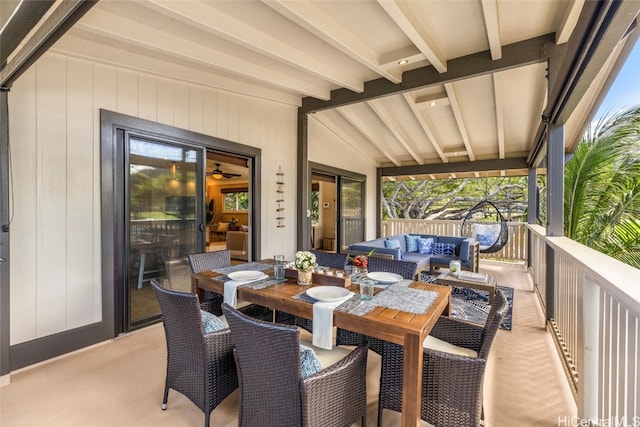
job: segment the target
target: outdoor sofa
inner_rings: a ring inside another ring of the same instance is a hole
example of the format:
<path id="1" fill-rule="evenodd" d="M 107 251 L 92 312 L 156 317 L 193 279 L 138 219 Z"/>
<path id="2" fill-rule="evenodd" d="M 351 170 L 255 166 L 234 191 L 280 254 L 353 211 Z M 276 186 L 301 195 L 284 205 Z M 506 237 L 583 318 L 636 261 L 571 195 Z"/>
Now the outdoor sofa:
<path id="1" fill-rule="evenodd" d="M 418 272 L 428 269 L 432 271 L 434 267 L 449 267 L 450 260 L 457 260 L 461 262 L 462 269 L 477 272 L 478 268 L 479 249 L 478 242 L 471 238 L 451 236 L 444 236 L 420 234 L 400 234 L 352 244 L 347 252 L 351 254 L 360 253 L 369 253 L 373 250 L 376 256 L 387 256 L 393 259 L 411 261 L 418 263 Z"/>

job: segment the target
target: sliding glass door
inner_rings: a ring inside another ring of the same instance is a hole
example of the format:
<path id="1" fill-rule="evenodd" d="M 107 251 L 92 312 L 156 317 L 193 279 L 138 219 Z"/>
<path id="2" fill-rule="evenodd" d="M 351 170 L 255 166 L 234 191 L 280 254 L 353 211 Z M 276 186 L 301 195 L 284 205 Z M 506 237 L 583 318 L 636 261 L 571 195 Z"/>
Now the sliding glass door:
<path id="1" fill-rule="evenodd" d="M 198 224 L 202 223 L 201 186 L 198 173 L 204 174 L 202 150 L 168 141 L 161 141 L 128 134 L 125 140 L 128 164 L 126 169 L 125 185 L 127 196 L 125 204 L 128 270 L 124 293 L 126 310 L 125 317 L 126 331 L 159 319 L 160 309 L 150 284 L 151 279 L 156 279 L 163 287 L 184 292 L 191 291 L 190 269 L 186 255 L 196 252 L 197 236 Z"/>
<path id="2" fill-rule="evenodd" d="M 340 250 L 348 249 L 349 245 L 355 243 L 360 242 L 364 240 L 364 220 L 363 216 L 364 206 L 364 181 L 360 180 L 356 180 L 348 177 L 340 176 L 338 180 L 339 184 L 339 204 L 340 208 L 339 217 L 339 237 L 338 241 Z"/>

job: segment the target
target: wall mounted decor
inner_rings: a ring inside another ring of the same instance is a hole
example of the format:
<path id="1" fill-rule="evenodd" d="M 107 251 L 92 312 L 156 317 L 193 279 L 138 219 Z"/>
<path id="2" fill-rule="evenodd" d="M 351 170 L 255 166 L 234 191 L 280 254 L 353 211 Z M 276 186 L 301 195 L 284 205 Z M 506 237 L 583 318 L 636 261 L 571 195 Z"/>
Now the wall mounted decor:
<path id="1" fill-rule="evenodd" d="M 280 166 L 277 173 L 276 172 L 277 177 L 276 181 L 277 187 L 276 194 L 277 192 L 276 204 L 277 202 L 277 209 L 276 207 L 277 214 L 276 218 L 277 222 L 277 227 L 282 229 L 285 225 L 284 220 L 285 220 L 284 211 L 285 210 L 284 205 L 284 174 Z"/>

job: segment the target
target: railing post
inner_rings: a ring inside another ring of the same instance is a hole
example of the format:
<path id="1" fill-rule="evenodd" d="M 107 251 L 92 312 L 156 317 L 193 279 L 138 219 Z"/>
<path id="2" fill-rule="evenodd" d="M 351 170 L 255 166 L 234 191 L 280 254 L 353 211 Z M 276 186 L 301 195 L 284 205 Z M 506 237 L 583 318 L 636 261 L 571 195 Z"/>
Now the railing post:
<path id="1" fill-rule="evenodd" d="M 600 305 L 599 286 L 586 275 L 583 278 L 583 297 L 581 319 L 578 326 L 582 328 L 582 340 L 581 353 L 577 356 L 583 359 L 578 361 L 578 373 L 579 383 L 577 404 L 578 414 L 581 419 L 600 420 L 598 406 L 599 376 L 599 357 L 601 320 L 600 311 Z"/>
<path id="2" fill-rule="evenodd" d="M 555 318 L 555 312 L 554 308 L 555 298 L 555 251 L 550 245 L 546 245 L 546 265 L 545 288 L 545 302 L 546 308 L 545 312 L 546 318 L 545 316 L 546 321 Z"/>

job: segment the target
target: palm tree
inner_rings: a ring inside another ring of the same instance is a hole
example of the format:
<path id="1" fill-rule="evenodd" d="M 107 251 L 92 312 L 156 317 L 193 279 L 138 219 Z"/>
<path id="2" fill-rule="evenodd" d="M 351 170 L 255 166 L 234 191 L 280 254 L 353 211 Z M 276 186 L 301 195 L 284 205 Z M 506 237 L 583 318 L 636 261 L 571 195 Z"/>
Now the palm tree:
<path id="1" fill-rule="evenodd" d="M 564 186 L 565 196 L 565 235 L 586 245 L 636 267 L 640 269 L 640 105 L 601 120 L 587 132 L 566 166 Z"/>

